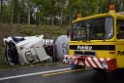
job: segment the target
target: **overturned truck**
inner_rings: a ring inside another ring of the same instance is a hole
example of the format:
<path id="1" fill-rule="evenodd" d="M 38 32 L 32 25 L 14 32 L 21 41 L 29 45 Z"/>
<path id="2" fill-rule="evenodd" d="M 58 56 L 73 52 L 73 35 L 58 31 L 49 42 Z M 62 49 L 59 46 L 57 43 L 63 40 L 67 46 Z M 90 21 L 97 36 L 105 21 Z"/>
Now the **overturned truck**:
<path id="1" fill-rule="evenodd" d="M 68 53 L 68 45 L 69 39 L 66 35 L 62 35 L 58 37 L 55 39 L 43 39 L 43 35 L 38 35 L 40 36 L 32 36 L 24 37 L 16 36 L 8 37 L 3 39 L 5 46 L 5 60 L 8 65 L 12 65 L 21 64 L 21 65 L 26 64 L 32 64 L 45 61 L 54 61 L 52 62 L 59 60 L 61 60 L 63 56 L 63 55 Z"/>

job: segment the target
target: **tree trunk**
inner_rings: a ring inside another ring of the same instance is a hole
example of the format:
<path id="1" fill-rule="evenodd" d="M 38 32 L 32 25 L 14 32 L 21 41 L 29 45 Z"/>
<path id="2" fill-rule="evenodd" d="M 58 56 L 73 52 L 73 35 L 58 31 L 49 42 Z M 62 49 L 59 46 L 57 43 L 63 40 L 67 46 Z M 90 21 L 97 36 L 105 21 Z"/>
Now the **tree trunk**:
<path id="1" fill-rule="evenodd" d="M 38 20 L 38 24 L 41 25 L 41 18 L 39 16 Z"/>
<path id="2" fill-rule="evenodd" d="M 60 27 L 62 27 L 63 21 L 63 7 L 60 14 L 60 25 L 59 23 Z"/>
<path id="3" fill-rule="evenodd" d="M 102 13 L 102 0 L 99 0 L 99 13 Z"/>
<path id="4" fill-rule="evenodd" d="M 0 3 L 0 23 L 2 23 L 2 17 L 3 19 L 2 14 L 2 8 L 3 0 L 1 0 Z"/>
<path id="5" fill-rule="evenodd" d="M 63 23 L 63 13 L 66 2 L 65 0 L 61 0 L 61 6 L 60 11 L 61 9 L 60 14 L 60 19 L 59 26 L 62 27 Z"/>
<path id="6" fill-rule="evenodd" d="M 54 25 L 54 15 L 52 15 L 51 19 L 51 23 L 53 27 Z"/>
<path id="7" fill-rule="evenodd" d="M 112 0 L 109 0 L 109 5 L 113 4 L 112 3 Z"/>
<path id="8" fill-rule="evenodd" d="M 18 12 L 18 24 L 20 24 L 20 14 Z"/>
<path id="9" fill-rule="evenodd" d="M 28 0 L 28 23 L 30 26 L 30 19 L 31 15 L 30 12 L 31 14 L 31 9 L 30 0 Z"/>
<path id="10" fill-rule="evenodd" d="M 14 0 L 11 0 L 11 24 L 13 24 L 14 12 Z"/>
<path id="11" fill-rule="evenodd" d="M 86 11 L 86 15 L 88 15 L 88 4 L 87 0 L 86 1 L 86 8 L 85 6 Z"/>
<path id="12" fill-rule="evenodd" d="M 120 1 L 120 11 L 122 11 L 123 7 L 123 3 L 124 2 Z"/>

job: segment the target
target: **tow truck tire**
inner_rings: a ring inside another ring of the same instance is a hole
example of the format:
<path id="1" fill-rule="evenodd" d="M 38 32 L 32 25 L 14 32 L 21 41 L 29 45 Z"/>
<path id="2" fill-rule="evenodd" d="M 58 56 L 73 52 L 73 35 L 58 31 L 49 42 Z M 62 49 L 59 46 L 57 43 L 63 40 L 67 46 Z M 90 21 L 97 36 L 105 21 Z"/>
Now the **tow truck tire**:
<path id="1" fill-rule="evenodd" d="M 100 72 L 105 72 L 105 69 L 103 69 L 93 68 L 95 71 Z"/>
<path id="2" fill-rule="evenodd" d="M 85 68 L 83 66 L 75 65 L 76 64 L 72 64 L 70 65 L 72 70 L 80 69 Z"/>

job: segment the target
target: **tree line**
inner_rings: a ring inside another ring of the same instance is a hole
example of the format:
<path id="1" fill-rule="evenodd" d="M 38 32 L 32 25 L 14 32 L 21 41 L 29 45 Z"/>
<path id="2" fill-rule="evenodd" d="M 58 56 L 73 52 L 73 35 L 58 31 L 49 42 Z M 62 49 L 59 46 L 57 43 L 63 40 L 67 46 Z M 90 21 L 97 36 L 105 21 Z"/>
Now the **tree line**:
<path id="1" fill-rule="evenodd" d="M 74 19 L 75 19 L 77 13 L 81 13 L 81 15 L 82 17 L 90 15 L 94 15 L 95 14 L 108 12 L 109 8 L 108 10 L 110 4 L 114 4 L 115 6 L 116 12 L 120 12 L 124 10 L 124 0 L 0 0 L 0 23 L 10 23 L 27 24 L 45 24 L 54 25 L 58 25 L 60 26 L 69 24 Z"/>

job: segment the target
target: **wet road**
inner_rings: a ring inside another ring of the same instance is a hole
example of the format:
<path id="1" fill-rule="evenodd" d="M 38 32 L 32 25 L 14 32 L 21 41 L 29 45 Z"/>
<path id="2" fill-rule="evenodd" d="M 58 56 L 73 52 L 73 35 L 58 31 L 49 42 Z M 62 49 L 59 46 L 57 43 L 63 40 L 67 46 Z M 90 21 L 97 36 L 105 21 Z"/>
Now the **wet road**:
<path id="1" fill-rule="evenodd" d="M 38 74 L 24 77 L 22 76 L 23 77 L 8 79 L 4 80 L 0 80 L 0 83 L 124 83 L 124 70 L 122 70 L 114 72 L 110 72 L 100 73 L 95 71 L 91 69 L 82 69 L 84 70 L 74 71 L 69 71 L 69 70 L 61 72 L 52 73 L 46 74 Z M 4 78 L 5 77 L 18 75 L 25 74 L 33 73 L 37 72 L 41 72 L 53 70 L 59 69 L 68 68 L 67 64 L 66 66 L 62 65 L 62 66 L 60 65 L 58 66 L 52 66 L 38 67 L 18 69 L 12 70 L 13 69 L 5 70 L 0 71 L 0 78 Z M 70 72 L 67 72 L 68 71 Z"/>

